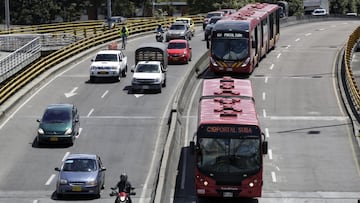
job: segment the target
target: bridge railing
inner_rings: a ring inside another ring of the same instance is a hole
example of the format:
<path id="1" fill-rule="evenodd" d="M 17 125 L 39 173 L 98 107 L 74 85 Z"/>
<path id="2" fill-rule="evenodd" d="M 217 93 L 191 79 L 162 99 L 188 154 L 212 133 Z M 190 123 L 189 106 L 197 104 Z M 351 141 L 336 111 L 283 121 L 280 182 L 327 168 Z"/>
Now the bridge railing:
<path id="1" fill-rule="evenodd" d="M 352 32 L 352 33 L 349 37 L 346 44 L 344 52 L 344 80 L 348 95 L 351 100 L 353 112 L 359 122 L 360 114 L 360 92 L 359 87 L 357 83 L 356 78 L 351 67 L 351 63 L 353 55 L 356 49 L 357 49 L 358 43 L 360 43 L 360 26 Z"/>

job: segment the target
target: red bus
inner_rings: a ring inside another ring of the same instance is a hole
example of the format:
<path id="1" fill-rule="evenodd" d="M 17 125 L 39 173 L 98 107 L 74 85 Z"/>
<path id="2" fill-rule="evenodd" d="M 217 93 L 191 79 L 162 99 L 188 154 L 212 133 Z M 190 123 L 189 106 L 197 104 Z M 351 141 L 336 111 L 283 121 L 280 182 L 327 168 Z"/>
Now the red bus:
<path id="1" fill-rule="evenodd" d="M 263 155 L 267 153 L 268 145 L 264 135 L 261 130 L 255 107 L 251 82 L 244 79 L 234 79 L 230 77 L 224 77 L 219 79 L 207 79 L 203 81 L 202 94 L 200 100 L 198 116 L 198 126 L 195 138 L 196 140 L 190 142 L 190 148 L 195 160 L 195 184 L 197 197 L 261 197 L 263 181 Z"/>
<path id="2" fill-rule="evenodd" d="M 265 56 L 268 51 L 275 47 L 280 35 L 280 13 L 279 6 L 275 4 L 258 3 L 256 4 L 249 4 L 230 15 L 230 16 L 218 21 L 214 26 L 207 42 L 207 46 L 210 50 L 210 71 L 217 73 L 238 73 L 251 74 L 256 66 L 257 66 L 261 58 Z"/>

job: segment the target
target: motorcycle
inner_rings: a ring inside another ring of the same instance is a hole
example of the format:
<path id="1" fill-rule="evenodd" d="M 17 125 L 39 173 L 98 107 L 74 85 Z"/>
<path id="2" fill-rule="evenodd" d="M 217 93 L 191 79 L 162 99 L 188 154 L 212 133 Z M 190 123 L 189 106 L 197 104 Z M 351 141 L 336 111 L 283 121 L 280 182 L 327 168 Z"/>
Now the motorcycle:
<path id="1" fill-rule="evenodd" d="M 163 42 L 163 37 L 164 39 L 163 34 L 162 32 L 157 32 L 156 35 L 156 41 L 159 42 Z"/>
<path id="2" fill-rule="evenodd" d="M 136 193 L 134 192 L 127 193 L 125 192 L 119 192 L 113 189 L 112 188 L 112 193 L 111 191 L 110 196 L 115 196 L 116 198 L 115 203 L 130 203 L 129 199 L 129 195 L 136 195 Z M 131 190 L 133 190 L 136 188 L 131 188 Z"/>

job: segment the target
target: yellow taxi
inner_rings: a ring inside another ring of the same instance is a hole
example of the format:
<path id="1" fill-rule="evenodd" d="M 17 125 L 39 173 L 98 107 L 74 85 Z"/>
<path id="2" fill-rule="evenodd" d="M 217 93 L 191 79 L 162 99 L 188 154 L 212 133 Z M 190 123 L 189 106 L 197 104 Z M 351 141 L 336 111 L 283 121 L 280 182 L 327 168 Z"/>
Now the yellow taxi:
<path id="1" fill-rule="evenodd" d="M 195 32 L 195 26 L 194 22 L 192 18 L 184 17 L 179 17 L 175 19 L 175 22 L 182 22 L 188 24 L 189 28 L 191 32 L 191 35 L 194 36 Z"/>

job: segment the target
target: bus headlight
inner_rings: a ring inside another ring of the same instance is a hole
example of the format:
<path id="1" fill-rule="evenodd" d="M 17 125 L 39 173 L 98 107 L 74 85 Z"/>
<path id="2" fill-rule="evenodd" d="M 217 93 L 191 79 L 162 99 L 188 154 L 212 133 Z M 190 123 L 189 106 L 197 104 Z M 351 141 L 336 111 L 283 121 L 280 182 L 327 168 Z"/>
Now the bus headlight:
<path id="1" fill-rule="evenodd" d="M 243 63 L 241 66 L 243 68 L 244 68 L 249 64 L 250 60 L 249 56 Z"/>
<path id="2" fill-rule="evenodd" d="M 250 182 L 249 185 L 249 187 L 254 187 L 254 183 L 252 182 Z"/>
<path id="3" fill-rule="evenodd" d="M 205 181 L 203 182 L 204 186 L 207 186 L 209 184 L 207 183 L 209 182 Z"/>
<path id="4" fill-rule="evenodd" d="M 211 57 L 210 56 L 210 61 L 213 66 L 219 66 L 215 60 Z"/>

